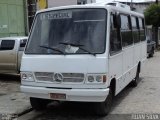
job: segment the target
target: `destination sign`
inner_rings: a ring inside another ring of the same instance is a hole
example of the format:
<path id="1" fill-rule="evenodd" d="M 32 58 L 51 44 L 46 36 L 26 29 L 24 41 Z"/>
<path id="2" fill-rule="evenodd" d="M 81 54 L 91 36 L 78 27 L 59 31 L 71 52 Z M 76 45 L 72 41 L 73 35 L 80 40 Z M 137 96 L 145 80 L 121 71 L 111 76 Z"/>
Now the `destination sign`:
<path id="1" fill-rule="evenodd" d="M 61 12 L 56 12 L 42 13 L 41 16 L 41 20 L 46 20 L 59 19 L 67 19 L 72 18 L 72 12 L 70 11 L 59 11 Z"/>

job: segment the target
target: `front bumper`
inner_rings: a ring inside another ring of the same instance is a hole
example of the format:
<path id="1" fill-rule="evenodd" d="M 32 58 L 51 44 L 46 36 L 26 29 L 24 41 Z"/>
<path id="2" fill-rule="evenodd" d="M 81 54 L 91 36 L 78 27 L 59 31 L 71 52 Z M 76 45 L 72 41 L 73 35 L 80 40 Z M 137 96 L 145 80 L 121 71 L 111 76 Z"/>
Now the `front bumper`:
<path id="1" fill-rule="evenodd" d="M 38 87 L 26 86 L 22 85 L 21 87 L 21 91 L 25 93 L 30 97 L 40 98 L 49 99 L 50 99 L 50 95 L 48 94 L 53 93 L 66 94 L 66 99 L 62 101 L 72 101 L 89 102 L 101 102 L 105 101 L 105 100 L 109 93 L 109 88 L 103 89 L 58 89 L 52 88 Z"/>

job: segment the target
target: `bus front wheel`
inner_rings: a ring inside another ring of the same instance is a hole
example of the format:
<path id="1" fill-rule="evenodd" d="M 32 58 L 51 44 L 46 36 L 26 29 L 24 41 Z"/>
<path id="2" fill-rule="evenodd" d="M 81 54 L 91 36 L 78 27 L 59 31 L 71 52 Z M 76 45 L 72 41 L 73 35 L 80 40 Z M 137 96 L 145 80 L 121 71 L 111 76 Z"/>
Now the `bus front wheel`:
<path id="1" fill-rule="evenodd" d="M 45 109 L 47 105 L 50 101 L 46 99 L 35 98 L 31 97 L 30 99 L 30 103 L 33 109 L 38 110 L 38 111 L 41 110 Z"/>
<path id="2" fill-rule="evenodd" d="M 113 94 L 112 90 L 110 88 L 109 94 L 104 102 L 99 102 L 95 103 L 95 111 L 97 115 L 103 116 L 107 115 L 110 111 L 112 106 Z"/>

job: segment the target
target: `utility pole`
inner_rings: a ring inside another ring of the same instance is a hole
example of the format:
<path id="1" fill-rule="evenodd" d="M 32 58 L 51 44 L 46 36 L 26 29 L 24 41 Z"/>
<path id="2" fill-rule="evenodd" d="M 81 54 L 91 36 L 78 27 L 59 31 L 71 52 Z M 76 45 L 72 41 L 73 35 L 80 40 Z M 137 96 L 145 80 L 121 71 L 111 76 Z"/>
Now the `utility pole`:
<path id="1" fill-rule="evenodd" d="M 158 48 L 158 26 L 155 26 L 154 31 L 155 31 L 155 35 L 153 36 L 155 36 L 156 48 Z M 158 5 L 158 0 L 156 0 L 155 3 L 156 4 Z"/>
<path id="2" fill-rule="evenodd" d="M 130 7 L 132 11 L 133 8 L 133 0 L 131 0 Z"/>
<path id="3" fill-rule="evenodd" d="M 28 12 L 28 19 L 29 31 L 31 29 L 32 23 L 37 9 L 37 4 L 36 0 L 27 0 Z"/>
<path id="4" fill-rule="evenodd" d="M 156 4 L 158 4 L 158 0 L 156 0 Z"/>

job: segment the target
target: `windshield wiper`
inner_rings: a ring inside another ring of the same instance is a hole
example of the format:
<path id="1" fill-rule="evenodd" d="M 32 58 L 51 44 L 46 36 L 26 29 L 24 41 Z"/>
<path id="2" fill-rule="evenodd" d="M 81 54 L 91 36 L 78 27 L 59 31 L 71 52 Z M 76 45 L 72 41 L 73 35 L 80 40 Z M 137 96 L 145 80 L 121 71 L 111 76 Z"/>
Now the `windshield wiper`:
<path id="1" fill-rule="evenodd" d="M 81 47 L 85 45 L 71 43 L 69 42 L 61 42 L 58 44 L 69 45 L 76 47 L 80 47 L 78 48 L 88 53 L 94 55 L 92 56 L 96 56 L 96 54 L 91 52 L 90 51 L 83 48 Z"/>
<path id="2" fill-rule="evenodd" d="M 53 50 L 53 51 L 57 51 L 65 55 L 65 52 L 62 51 L 55 47 L 42 46 L 38 46 L 40 47 Z"/>
<path id="3" fill-rule="evenodd" d="M 76 47 L 84 46 L 84 45 L 72 43 L 70 42 L 61 42 L 58 44 L 69 45 Z"/>

